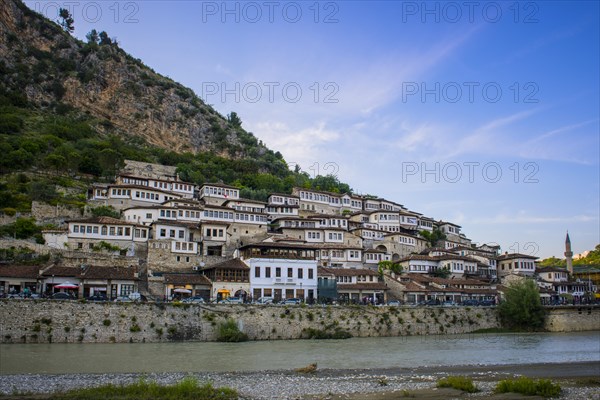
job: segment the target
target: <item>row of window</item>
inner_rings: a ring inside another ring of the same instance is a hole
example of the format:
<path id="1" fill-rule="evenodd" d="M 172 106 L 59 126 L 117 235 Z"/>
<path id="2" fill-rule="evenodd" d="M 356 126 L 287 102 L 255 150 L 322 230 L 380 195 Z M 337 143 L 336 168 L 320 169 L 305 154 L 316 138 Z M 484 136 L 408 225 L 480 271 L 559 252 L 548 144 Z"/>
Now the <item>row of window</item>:
<path id="1" fill-rule="evenodd" d="M 262 213 L 264 209 L 262 208 L 253 207 L 249 206 L 234 206 L 234 209 L 238 211 L 254 212 L 261 213 Z"/>
<path id="2" fill-rule="evenodd" d="M 131 237 L 131 227 L 121 227 L 109 226 L 111 227 L 103 226 L 101 227 L 89 225 L 72 225 L 72 233 L 91 234 L 97 234 L 99 233 L 104 236 L 108 235 L 113 236 L 122 236 Z M 135 229 L 135 238 L 146 238 L 147 234 L 146 229 Z"/>
<path id="3" fill-rule="evenodd" d="M 295 198 L 286 198 L 279 196 L 271 196 L 270 201 L 271 199 L 271 203 L 277 203 L 284 204 L 297 205 L 299 204 L 299 200 Z"/>
<path id="4" fill-rule="evenodd" d="M 291 214 L 295 214 L 295 208 L 285 207 L 280 207 L 282 206 L 277 207 L 273 206 L 267 206 L 266 208 L 266 212 L 268 213 L 272 213 Z"/>
<path id="5" fill-rule="evenodd" d="M 192 242 L 182 242 L 176 241 L 175 244 L 175 250 L 188 251 L 194 251 L 194 243 Z"/>
<path id="6" fill-rule="evenodd" d="M 254 278 L 260 278 L 264 273 L 264 278 L 271 278 L 271 267 L 264 267 L 256 266 L 254 269 Z M 296 271 L 296 278 L 300 279 L 304 279 L 304 269 L 299 267 Z M 282 267 L 274 267 L 275 277 L 280 279 L 282 276 Z M 294 268 L 287 268 L 287 278 L 294 278 Z M 314 269 L 308 267 L 308 279 L 314 279 Z"/>
<path id="7" fill-rule="evenodd" d="M 204 195 L 209 196 L 221 196 L 226 197 L 239 198 L 239 192 L 238 190 L 216 187 L 208 186 L 204 186 Z"/>
<path id="8" fill-rule="evenodd" d="M 161 228 L 159 232 L 159 237 L 163 238 L 167 237 L 167 229 L 163 228 Z M 185 230 L 178 230 L 177 232 L 177 236 L 180 240 L 185 238 Z M 177 237 L 176 236 L 176 230 L 174 229 L 169 229 L 169 233 L 168 237 L 173 238 Z"/>

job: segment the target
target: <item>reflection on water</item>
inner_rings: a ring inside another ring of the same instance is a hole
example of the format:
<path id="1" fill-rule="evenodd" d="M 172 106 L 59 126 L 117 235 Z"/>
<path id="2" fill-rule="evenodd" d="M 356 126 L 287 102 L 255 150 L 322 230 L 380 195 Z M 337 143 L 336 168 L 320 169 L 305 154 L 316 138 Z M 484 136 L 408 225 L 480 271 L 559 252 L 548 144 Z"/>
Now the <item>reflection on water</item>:
<path id="1" fill-rule="evenodd" d="M 33 373 L 177 372 L 181 371 L 200 372 L 245 371 L 291 369 L 318 361 L 319 368 L 336 368 L 340 369 L 410 367 L 448 365 L 545 363 L 591 361 L 600 361 L 600 332 L 594 332 L 517 334 L 481 334 L 371 338 L 356 338 L 345 340 L 305 340 L 234 343 L 199 343 L 95 344 L 26 344 L 0 345 L 0 374 Z"/>

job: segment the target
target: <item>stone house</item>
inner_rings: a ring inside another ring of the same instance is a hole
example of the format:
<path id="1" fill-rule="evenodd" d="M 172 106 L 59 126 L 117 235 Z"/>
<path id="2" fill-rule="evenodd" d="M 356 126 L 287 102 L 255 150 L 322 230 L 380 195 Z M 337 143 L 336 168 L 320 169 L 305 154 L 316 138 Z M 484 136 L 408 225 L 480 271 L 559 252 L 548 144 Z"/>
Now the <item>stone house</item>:
<path id="1" fill-rule="evenodd" d="M 199 272 L 210 281 L 212 285 L 212 290 L 210 294 L 210 300 L 217 300 L 226 299 L 233 296 L 248 299 L 249 294 L 251 293 L 250 268 L 245 262 L 239 259 L 232 259 L 210 266 L 202 267 Z"/>

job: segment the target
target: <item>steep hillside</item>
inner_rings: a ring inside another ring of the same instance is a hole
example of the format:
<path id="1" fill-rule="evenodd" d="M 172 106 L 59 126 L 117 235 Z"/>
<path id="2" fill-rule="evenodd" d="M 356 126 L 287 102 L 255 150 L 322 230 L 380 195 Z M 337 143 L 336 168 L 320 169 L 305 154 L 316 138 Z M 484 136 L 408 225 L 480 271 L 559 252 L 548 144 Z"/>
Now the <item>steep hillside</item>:
<path id="1" fill-rule="evenodd" d="M 332 176 L 312 178 L 301 170 L 290 171 L 280 153 L 268 149 L 250 133 L 242 128 L 241 120 L 233 113 L 225 118 L 203 102 L 189 89 L 158 74 L 127 54 L 105 34 L 84 43 L 72 37 L 58 25 L 31 11 L 19 0 L 0 0 L 0 154 L 0 211 L 7 213 L 30 210 L 32 199 L 53 204 L 81 205 L 85 200 L 84 189 L 87 183 L 100 180 L 110 181 L 126 159 L 176 166 L 181 178 L 194 183 L 221 182 L 239 187 L 243 197 L 265 200 L 269 192 L 289 192 L 295 186 L 338 192 L 350 192 L 350 187 Z"/>
<path id="2" fill-rule="evenodd" d="M 107 36 L 82 42 L 63 31 L 59 25 L 30 10 L 19 0 L 0 0 L 0 89 L 25 93 L 29 102 L 35 106 L 63 113 L 73 108 L 97 119 L 94 129 L 104 133 L 112 131 L 141 137 L 147 143 L 178 152 L 187 151 L 195 153 L 207 150 L 229 158 L 260 157 L 268 153 L 268 149 L 253 136 L 226 119 L 200 100 L 190 89 L 158 74 L 125 52 Z"/>

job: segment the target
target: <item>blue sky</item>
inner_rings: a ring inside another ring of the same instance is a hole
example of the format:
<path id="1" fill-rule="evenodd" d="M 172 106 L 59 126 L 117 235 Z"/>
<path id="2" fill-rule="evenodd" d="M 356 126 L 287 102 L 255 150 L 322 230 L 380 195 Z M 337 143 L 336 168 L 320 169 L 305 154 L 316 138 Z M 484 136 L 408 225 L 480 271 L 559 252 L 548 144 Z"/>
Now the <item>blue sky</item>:
<path id="1" fill-rule="evenodd" d="M 542 257 L 563 256 L 565 231 L 569 230 L 575 254 L 600 244 L 599 209 L 600 98 L 599 2 L 475 2 L 472 9 L 463 2 L 379 2 L 375 1 L 313 2 L 225 2 L 179 1 L 104 2 L 75 2 L 75 35 L 82 39 L 90 29 L 106 30 L 123 48 L 158 72 L 186 85 L 224 114 L 235 111 L 241 116 L 245 128 L 310 174 L 334 172 L 358 193 L 381 195 L 431 217 L 461 224 L 464 233 L 476 243 L 499 243 L 503 250 L 524 252 Z M 73 3 L 28 2 L 29 6 L 52 18 L 56 13 L 55 6 Z"/>

